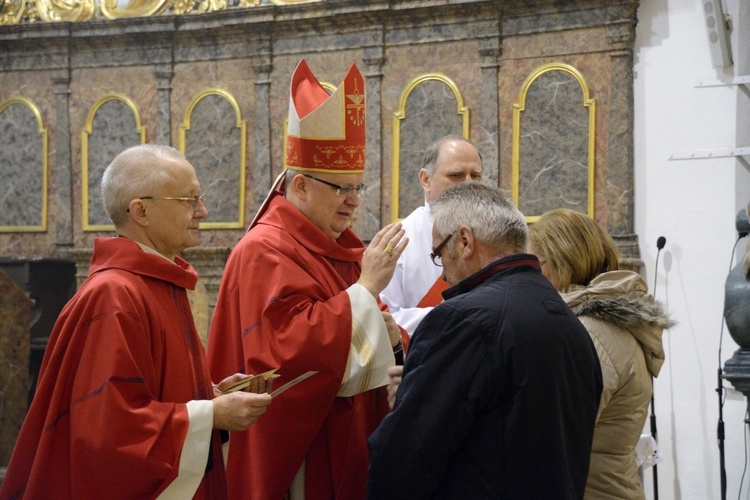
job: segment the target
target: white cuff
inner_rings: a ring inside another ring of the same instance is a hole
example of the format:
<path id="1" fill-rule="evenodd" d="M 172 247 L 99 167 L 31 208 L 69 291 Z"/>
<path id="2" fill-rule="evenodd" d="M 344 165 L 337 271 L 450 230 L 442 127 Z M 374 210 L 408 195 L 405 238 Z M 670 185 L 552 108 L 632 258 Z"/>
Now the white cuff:
<path id="1" fill-rule="evenodd" d="M 210 450 L 211 436 L 213 425 L 213 402 L 209 400 L 193 400 L 186 403 L 189 421 L 188 431 L 181 451 L 178 475 L 163 492 L 159 495 L 158 499 L 179 499 L 192 498 L 197 490 L 204 476 Z"/>
<path id="2" fill-rule="evenodd" d="M 368 290 L 356 283 L 346 290 L 349 295 L 352 312 L 352 327 L 351 342 L 348 360 L 341 387 L 337 395 L 341 397 L 347 397 L 362 393 L 388 384 L 389 380 L 387 369 L 395 364 L 395 361 L 386 326 L 377 302 Z"/>

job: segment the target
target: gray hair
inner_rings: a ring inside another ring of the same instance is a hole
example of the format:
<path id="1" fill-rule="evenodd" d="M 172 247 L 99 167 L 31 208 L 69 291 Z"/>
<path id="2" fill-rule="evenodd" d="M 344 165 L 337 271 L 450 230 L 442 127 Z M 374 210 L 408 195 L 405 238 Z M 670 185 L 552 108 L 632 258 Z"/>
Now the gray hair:
<path id="1" fill-rule="evenodd" d="M 105 170 L 101 182 L 101 195 L 105 211 L 116 227 L 126 221 L 126 213 L 131 200 L 145 196 L 153 196 L 155 187 L 162 185 L 170 180 L 170 173 L 162 168 L 158 168 L 161 160 L 169 158 L 185 159 L 184 155 L 176 149 L 166 145 L 144 144 L 129 148 L 117 155 Z"/>
<path id="2" fill-rule="evenodd" d="M 481 164 L 482 160 L 481 155 L 472 143 L 460 135 L 451 134 L 442 137 L 430 144 L 426 149 L 423 155 L 422 168 L 426 169 L 429 176 L 433 176 L 437 167 L 437 162 L 442 145 L 446 142 L 451 141 L 460 141 L 471 145 L 476 150 Z"/>
<path id="3" fill-rule="evenodd" d="M 524 216 L 514 205 L 505 192 L 482 183 L 475 182 L 450 185 L 430 207 L 434 226 L 439 235 L 446 236 L 453 233 L 462 225 L 470 227 L 476 239 L 494 248 L 508 247 L 518 252 L 525 252 L 528 230 Z"/>
<path id="4" fill-rule="evenodd" d="M 286 168 L 286 173 L 284 181 L 284 192 L 287 194 L 292 192 L 293 178 L 298 174 L 302 174 L 303 172 L 290 168 Z"/>

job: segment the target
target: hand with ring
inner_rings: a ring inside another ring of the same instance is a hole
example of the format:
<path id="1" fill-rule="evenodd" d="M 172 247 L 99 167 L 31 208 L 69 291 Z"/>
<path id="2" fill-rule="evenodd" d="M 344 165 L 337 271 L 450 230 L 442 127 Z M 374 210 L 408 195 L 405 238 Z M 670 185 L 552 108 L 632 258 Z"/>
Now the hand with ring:
<path id="1" fill-rule="evenodd" d="M 363 286 L 376 298 L 389 282 L 394 272 L 399 257 L 408 243 L 408 238 L 405 237 L 405 232 L 400 223 L 387 225 L 375 235 L 366 250 L 362 260 L 362 270 L 358 283 Z"/>

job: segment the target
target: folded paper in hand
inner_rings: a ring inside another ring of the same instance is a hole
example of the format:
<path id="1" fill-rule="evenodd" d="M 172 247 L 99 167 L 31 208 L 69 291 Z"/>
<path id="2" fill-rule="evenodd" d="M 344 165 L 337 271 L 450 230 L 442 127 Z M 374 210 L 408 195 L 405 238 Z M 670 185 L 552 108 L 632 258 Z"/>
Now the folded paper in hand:
<path id="1" fill-rule="evenodd" d="M 279 395 L 288 389 L 308 378 L 317 373 L 319 371 L 308 371 L 283 385 L 271 393 L 272 398 Z"/>
<path id="2" fill-rule="evenodd" d="M 237 391 L 245 389 L 247 387 L 255 380 L 262 378 L 264 382 L 270 379 L 271 380 L 280 377 L 280 375 L 275 373 L 279 368 L 275 368 L 266 372 L 256 375 L 248 377 L 232 385 L 223 391 L 224 394 Z"/>

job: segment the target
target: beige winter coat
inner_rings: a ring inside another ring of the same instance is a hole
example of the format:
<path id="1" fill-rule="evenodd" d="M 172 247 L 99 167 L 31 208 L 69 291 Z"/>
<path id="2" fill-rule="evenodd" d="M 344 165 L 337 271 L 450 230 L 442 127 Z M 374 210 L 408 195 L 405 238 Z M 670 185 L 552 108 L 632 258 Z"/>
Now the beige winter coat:
<path id="1" fill-rule="evenodd" d="M 637 468 L 635 447 L 644 427 L 652 393 L 651 375 L 657 376 L 664 361 L 664 353 L 661 336 L 664 329 L 673 325 L 661 306 L 649 296 L 646 281 L 639 275 L 630 271 L 614 271 L 600 274 L 586 287 L 574 286 L 562 296 L 589 331 L 598 353 L 601 365 L 604 384 L 594 436 L 585 499 L 645 499 Z"/>

